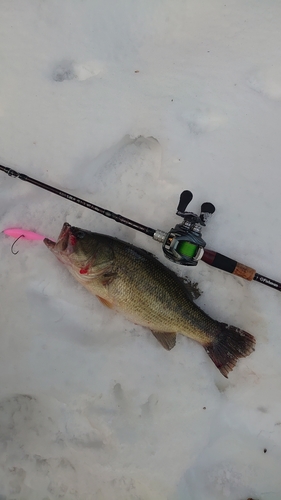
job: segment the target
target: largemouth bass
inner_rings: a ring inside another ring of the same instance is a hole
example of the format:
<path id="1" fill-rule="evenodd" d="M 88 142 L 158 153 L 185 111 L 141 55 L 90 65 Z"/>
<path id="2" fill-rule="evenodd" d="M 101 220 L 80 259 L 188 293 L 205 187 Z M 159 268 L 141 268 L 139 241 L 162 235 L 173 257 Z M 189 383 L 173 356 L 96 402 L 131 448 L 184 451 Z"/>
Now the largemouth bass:
<path id="1" fill-rule="evenodd" d="M 169 350 L 175 346 L 177 332 L 199 342 L 223 375 L 227 377 L 239 358 L 248 356 L 254 349 L 255 339 L 252 335 L 238 328 L 214 320 L 202 311 L 193 301 L 187 288 L 182 281 L 174 272 L 167 268 L 148 252 L 116 238 L 78 228 L 65 223 L 56 243 L 46 238 L 43 240 L 46 245 L 68 269 L 73 276 L 87 289 L 99 298 L 104 305 L 121 313 L 130 320 L 151 330 L 153 334 L 163 347 Z"/>

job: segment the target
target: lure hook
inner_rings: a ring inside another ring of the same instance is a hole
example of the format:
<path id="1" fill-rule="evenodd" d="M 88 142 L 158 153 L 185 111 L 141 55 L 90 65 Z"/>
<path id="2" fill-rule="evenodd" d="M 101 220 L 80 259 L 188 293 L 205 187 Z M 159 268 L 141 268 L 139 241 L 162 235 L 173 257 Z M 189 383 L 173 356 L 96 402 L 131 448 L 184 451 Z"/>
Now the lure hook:
<path id="1" fill-rule="evenodd" d="M 18 251 L 14 252 L 14 246 L 17 241 L 21 238 L 25 236 L 23 234 L 19 236 L 13 243 L 11 247 L 11 251 L 13 255 L 16 255 L 20 252 Z"/>

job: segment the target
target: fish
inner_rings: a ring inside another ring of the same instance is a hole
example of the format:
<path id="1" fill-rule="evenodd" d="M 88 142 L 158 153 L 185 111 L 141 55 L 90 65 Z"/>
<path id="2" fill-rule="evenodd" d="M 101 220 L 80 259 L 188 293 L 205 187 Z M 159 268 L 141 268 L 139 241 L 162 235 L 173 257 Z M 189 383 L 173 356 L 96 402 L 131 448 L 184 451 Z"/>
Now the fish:
<path id="1" fill-rule="evenodd" d="M 47 247 L 67 268 L 76 280 L 99 299 L 103 305 L 122 314 L 128 319 L 134 323 L 150 329 L 152 333 L 165 349 L 170 350 L 176 345 L 177 334 L 183 335 L 200 343 L 223 376 L 228 378 L 228 373 L 233 370 L 239 358 L 246 357 L 254 351 L 255 339 L 253 335 L 236 327 L 215 320 L 210 317 L 194 303 L 190 291 L 177 274 L 160 262 L 153 254 L 117 238 L 83 229 L 64 223 L 62 229 L 56 242 L 45 237 L 44 242 Z"/>

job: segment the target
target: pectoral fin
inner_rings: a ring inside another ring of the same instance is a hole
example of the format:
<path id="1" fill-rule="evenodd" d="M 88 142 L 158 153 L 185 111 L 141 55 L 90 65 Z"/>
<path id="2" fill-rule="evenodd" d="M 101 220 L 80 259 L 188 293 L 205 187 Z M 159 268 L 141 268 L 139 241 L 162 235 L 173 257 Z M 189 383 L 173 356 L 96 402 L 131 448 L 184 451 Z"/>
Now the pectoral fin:
<path id="1" fill-rule="evenodd" d="M 111 309 L 113 308 L 113 303 L 101 297 L 97 296 L 97 297 L 100 301 L 102 304 Z"/>
<path id="2" fill-rule="evenodd" d="M 176 344 L 176 335 L 175 333 L 167 332 L 160 332 L 151 330 L 156 339 L 157 339 L 166 350 L 171 350 Z"/>

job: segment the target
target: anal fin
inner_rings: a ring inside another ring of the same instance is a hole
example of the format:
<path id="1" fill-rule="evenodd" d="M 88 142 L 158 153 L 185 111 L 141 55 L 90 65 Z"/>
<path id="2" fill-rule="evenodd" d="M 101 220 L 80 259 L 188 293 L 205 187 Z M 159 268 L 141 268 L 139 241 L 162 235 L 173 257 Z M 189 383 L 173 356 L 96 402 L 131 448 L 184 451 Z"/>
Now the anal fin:
<path id="1" fill-rule="evenodd" d="M 161 344 L 166 350 L 171 350 L 176 344 L 176 334 L 171 332 L 162 332 L 150 330 L 155 337 Z"/>

